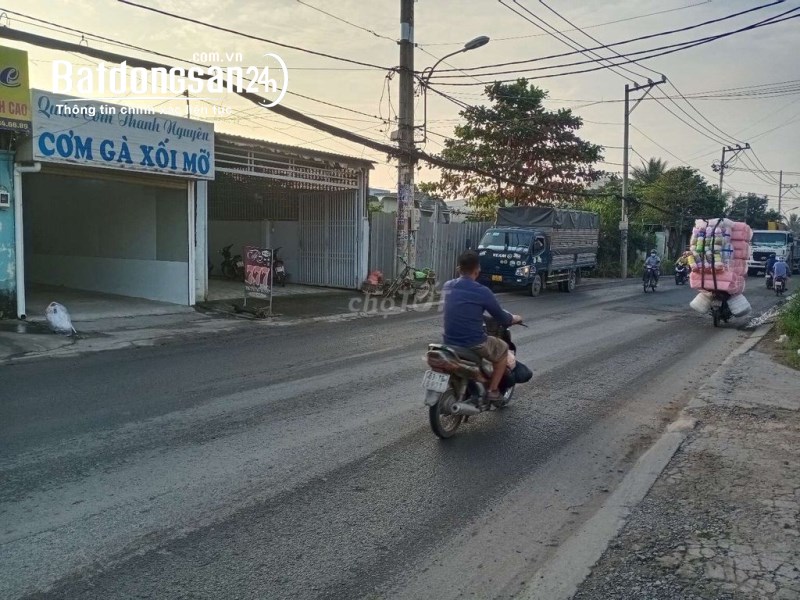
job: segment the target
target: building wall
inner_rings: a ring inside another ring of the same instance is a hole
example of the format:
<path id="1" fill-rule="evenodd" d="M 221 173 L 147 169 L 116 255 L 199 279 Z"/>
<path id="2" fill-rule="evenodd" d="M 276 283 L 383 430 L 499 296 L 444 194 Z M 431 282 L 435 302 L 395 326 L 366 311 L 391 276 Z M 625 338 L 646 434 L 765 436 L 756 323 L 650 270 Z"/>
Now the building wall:
<path id="1" fill-rule="evenodd" d="M 185 304 L 189 301 L 187 188 L 168 188 L 104 179 L 94 179 L 42 173 L 24 175 L 24 193 L 26 264 L 26 277 L 30 282 L 103 292 Z"/>
<path id="2" fill-rule="evenodd" d="M 13 178 L 14 154 L 6 151 L 0 151 L 0 187 L 10 192 L 11 207 L 7 209 L 0 209 L 0 318 L 11 318 L 15 313 L 16 302 L 15 231 L 15 218 L 13 205 L 14 199 Z"/>
<path id="3" fill-rule="evenodd" d="M 266 221 L 261 220 L 249 221 L 224 221 L 210 220 L 208 224 L 208 256 L 213 266 L 211 277 L 218 277 L 222 276 L 221 265 L 223 258 L 220 252 L 226 245 L 233 244 L 231 251 L 232 255 L 241 254 L 243 246 L 250 245 L 262 246 L 266 244 Z"/>

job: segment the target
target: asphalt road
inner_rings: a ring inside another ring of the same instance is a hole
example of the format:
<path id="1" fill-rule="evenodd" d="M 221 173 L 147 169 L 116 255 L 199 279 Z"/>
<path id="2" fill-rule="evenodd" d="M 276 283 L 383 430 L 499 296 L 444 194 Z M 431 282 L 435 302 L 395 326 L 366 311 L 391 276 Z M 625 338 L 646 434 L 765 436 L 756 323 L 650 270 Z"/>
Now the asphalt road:
<path id="1" fill-rule="evenodd" d="M 530 329 L 514 329 L 519 358 L 534 368 L 534 381 L 520 387 L 509 409 L 477 416 L 445 443 L 431 434 L 420 388 L 425 343 L 438 340 L 441 315 L 435 312 L 282 328 L 250 323 L 247 330 L 196 342 L 0 366 L 0 598 L 294 598 L 509 598 L 524 588 L 526 580 L 592 514 L 692 394 L 692 390 L 747 335 L 734 324 L 719 329 L 687 307 L 694 292 L 665 280 L 657 293 L 644 295 L 637 284 L 547 293 L 536 299 L 516 294 L 500 296 L 503 305 L 527 318 Z M 747 292 L 756 314 L 776 302 L 755 278 Z"/>

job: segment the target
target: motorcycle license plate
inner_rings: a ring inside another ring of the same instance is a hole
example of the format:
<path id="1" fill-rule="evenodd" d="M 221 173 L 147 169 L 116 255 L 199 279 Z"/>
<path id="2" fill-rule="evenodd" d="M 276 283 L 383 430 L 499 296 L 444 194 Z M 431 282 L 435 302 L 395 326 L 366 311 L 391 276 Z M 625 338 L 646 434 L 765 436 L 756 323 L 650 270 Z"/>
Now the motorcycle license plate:
<path id="1" fill-rule="evenodd" d="M 424 375 L 422 383 L 422 387 L 425 389 L 437 392 L 443 392 L 447 389 L 449 381 L 449 375 L 435 372 L 431 370 L 427 370 Z"/>
<path id="2" fill-rule="evenodd" d="M 502 276 L 500 275 L 492 275 L 491 278 L 492 281 L 496 281 L 501 282 L 502 280 Z"/>
<path id="3" fill-rule="evenodd" d="M 276 268 L 276 272 L 279 273 L 283 273 L 284 271 L 284 267 L 279 266 L 277 267 Z"/>
<path id="4" fill-rule="evenodd" d="M 243 261 L 237 261 L 236 264 L 237 267 L 243 267 Z"/>

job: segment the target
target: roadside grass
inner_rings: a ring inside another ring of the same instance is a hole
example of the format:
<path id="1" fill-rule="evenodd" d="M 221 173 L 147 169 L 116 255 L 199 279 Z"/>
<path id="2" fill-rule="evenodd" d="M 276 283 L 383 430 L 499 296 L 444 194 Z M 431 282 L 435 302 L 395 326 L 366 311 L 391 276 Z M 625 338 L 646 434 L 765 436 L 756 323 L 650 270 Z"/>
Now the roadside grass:
<path id="1" fill-rule="evenodd" d="M 798 349 L 800 349 L 800 293 L 795 293 L 793 298 L 784 308 L 781 312 L 778 321 L 778 326 L 780 333 L 788 335 L 789 340 L 786 347 L 790 364 L 796 368 L 800 368 L 800 356 L 798 356 Z"/>

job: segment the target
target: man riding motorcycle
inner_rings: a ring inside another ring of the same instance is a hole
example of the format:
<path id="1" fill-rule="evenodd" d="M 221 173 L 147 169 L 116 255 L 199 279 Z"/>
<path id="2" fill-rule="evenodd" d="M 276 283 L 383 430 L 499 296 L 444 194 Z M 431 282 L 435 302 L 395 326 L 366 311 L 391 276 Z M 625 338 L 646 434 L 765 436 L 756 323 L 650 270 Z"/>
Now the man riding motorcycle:
<path id="1" fill-rule="evenodd" d="M 654 268 L 654 272 L 656 284 L 658 283 L 660 272 L 659 274 L 659 269 L 661 260 L 654 248 L 650 253 L 650 254 L 645 261 L 644 266 L 643 278 L 643 282 L 646 283 L 648 279 L 648 267 Z"/>
<path id="2" fill-rule="evenodd" d="M 492 291 L 476 281 L 480 273 L 479 255 L 473 250 L 466 250 L 459 258 L 459 269 L 460 277 L 446 282 L 443 287 L 444 303 L 444 330 L 443 341 L 445 345 L 469 348 L 483 358 L 492 363 L 493 369 L 488 389 L 487 398 L 490 402 L 500 401 L 499 385 L 505 372 L 509 348 L 506 342 L 496 337 L 486 335 L 483 316 L 486 311 L 499 323 L 506 326 L 522 322 L 521 316 L 513 315 L 502 309 Z"/>
<path id="3" fill-rule="evenodd" d="M 786 290 L 786 285 L 788 277 L 790 277 L 790 270 L 783 256 L 781 256 L 776 259 L 775 265 L 774 263 L 772 270 L 774 281 L 776 282 L 780 279 L 782 279 L 784 283 L 784 290 Z"/>

